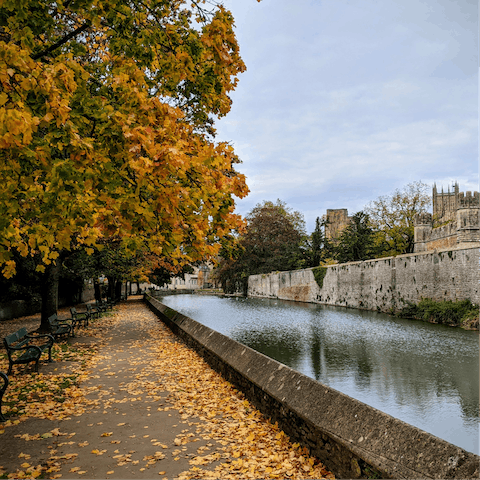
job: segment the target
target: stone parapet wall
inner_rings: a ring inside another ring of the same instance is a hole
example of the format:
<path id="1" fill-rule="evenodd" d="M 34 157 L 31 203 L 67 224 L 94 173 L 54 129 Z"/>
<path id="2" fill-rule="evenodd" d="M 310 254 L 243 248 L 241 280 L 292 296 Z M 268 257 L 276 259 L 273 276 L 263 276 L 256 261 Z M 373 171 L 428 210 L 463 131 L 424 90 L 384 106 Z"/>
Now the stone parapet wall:
<path id="1" fill-rule="evenodd" d="M 149 306 L 170 329 L 203 357 L 209 365 L 245 394 L 246 398 L 273 422 L 278 422 L 281 429 L 294 440 L 303 445 L 339 478 L 478 478 L 479 457 L 322 384 L 167 307 L 147 294 L 146 301 Z"/>
<path id="2" fill-rule="evenodd" d="M 444 225 L 436 227 L 432 229 L 430 237 L 426 243 L 428 245 L 427 250 L 443 249 L 450 248 L 455 248 L 457 243 L 457 226 L 455 222 L 451 222 Z"/>
<path id="3" fill-rule="evenodd" d="M 445 192 L 438 193 L 436 186 L 433 187 L 433 214 L 423 212 L 415 215 L 414 222 L 414 232 L 415 252 L 431 251 L 436 249 L 480 247 L 480 192 L 459 192 L 459 185 L 455 183 L 453 192 Z M 438 227 L 433 228 L 437 223 Z"/>
<path id="4" fill-rule="evenodd" d="M 466 248 L 427 252 L 328 266 L 322 288 L 317 285 L 311 269 L 249 276 L 248 296 L 272 298 L 365 309 L 392 313 L 402 309 L 408 301 L 417 304 L 423 298 L 430 298 L 437 301 L 448 300 L 456 301 L 467 299 L 480 305 L 479 265 L 480 248 Z"/>

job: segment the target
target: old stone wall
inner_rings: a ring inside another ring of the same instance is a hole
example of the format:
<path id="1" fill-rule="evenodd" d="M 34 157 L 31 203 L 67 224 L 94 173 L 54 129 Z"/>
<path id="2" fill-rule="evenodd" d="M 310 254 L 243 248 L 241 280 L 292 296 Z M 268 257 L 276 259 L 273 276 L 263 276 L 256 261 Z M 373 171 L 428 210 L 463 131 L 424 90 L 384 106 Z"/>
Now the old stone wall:
<path id="1" fill-rule="evenodd" d="M 426 250 L 432 251 L 436 249 L 440 249 L 455 248 L 457 244 L 457 226 L 455 222 L 451 222 L 446 224 L 432 229 L 430 238 L 427 241 L 427 246 Z"/>
<path id="2" fill-rule="evenodd" d="M 417 303 L 423 298 L 430 298 L 437 301 L 446 300 L 454 301 L 468 299 L 480 305 L 479 265 L 480 248 L 453 249 L 419 253 L 337 265 L 327 266 L 322 288 L 317 285 L 311 269 L 286 272 L 278 272 L 265 275 L 254 275 L 249 278 L 248 295 L 254 297 L 265 297 L 349 307 L 386 312 L 395 312 L 404 307 L 407 302 Z"/>
<path id="3" fill-rule="evenodd" d="M 433 214 L 422 212 L 415 215 L 414 224 L 414 230 L 415 252 L 432 251 L 436 249 L 457 248 L 480 248 L 480 192 L 459 192 L 459 185 L 455 183 L 453 192 L 439 193 L 434 185 L 433 189 Z"/>
<path id="4" fill-rule="evenodd" d="M 146 303 L 172 331 L 200 354 L 213 368 L 245 394 L 246 398 L 273 422 L 278 422 L 281 429 L 295 441 L 303 445 L 339 478 L 478 478 L 479 457 L 322 384 L 195 321 L 167 307 L 152 297 L 146 296 Z"/>
<path id="5" fill-rule="evenodd" d="M 334 241 L 338 240 L 340 236 L 344 229 L 348 226 L 351 221 L 351 217 L 348 216 L 348 210 L 344 208 L 340 209 L 327 209 L 326 214 L 323 219 L 326 220 L 325 233 L 325 237 L 330 240 Z"/>
<path id="6" fill-rule="evenodd" d="M 4 320 L 8 320 L 19 317 L 38 314 L 41 310 L 41 301 L 36 301 L 30 302 L 23 300 L 16 300 L 0 304 L 0 321 Z M 89 302 L 94 300 L 94 289 L 92 285 L 86 285 L 82 292 L 82 302 Z M 59 298 L 58 305 L 60 307 L 68 306 L 69 304 L 65 299 Z"/>

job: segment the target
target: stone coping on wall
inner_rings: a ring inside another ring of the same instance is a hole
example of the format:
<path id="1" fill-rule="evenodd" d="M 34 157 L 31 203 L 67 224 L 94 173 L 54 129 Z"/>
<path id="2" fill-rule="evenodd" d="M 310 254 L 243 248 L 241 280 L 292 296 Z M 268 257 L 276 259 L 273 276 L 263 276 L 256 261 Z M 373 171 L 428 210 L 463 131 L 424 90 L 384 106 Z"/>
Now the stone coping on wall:
<path id="1" fill-rule="evenodd" d="M 244 393 L 247 399 L 252 403 L 267 417 L 278 424 L 293 440 L 308 447 L 312 455 L 316 456 L 339 478 L 367 478 L 376 472 L 383 478 L 478 478 L 480 457 L 393 417 L 322 384 L 167 307 L 151 296 L 145 295 L 146 303 L 172 331 L 200 354 L 210 365 Z"/>
<path id="2" fill-rule="evenodd" d="M 394 256 L 382 257 L 371 259 L 340 263 L 329 265 L 324 265 L 323 267 L 328 269 L 329 268 L 340 267 L 365 263 L 373 263 L 381 261 L 385 261 L 420 256 L 424 256 L 458 251 L 473 250 L 480 250 L 480 243 L 475 242 L 475 245 L 466 244 L 453 247 L 440 248 L 426 251 L 403 254 Z M 274 271 L 269 273 L 252 275 L 253 276 L 265 276 L 290 273 L 300 271 L 302 270 L 288 270 L 286 271 Z M 310 268 L 306 268 L 303 270 L 311 270 L 319 267 L 311 267 Z"/>

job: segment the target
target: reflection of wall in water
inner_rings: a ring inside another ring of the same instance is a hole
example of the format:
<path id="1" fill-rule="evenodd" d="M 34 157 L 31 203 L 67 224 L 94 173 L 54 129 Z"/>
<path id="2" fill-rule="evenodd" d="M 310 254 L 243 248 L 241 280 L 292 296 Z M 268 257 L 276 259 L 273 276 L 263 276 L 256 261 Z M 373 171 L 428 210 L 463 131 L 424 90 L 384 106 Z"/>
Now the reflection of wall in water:
<path id="1" fill-rule="evenodd" d="M 236 331 L 231 337 L 235 340 L 245 345 L 295 369 L 301 365 L 301 360 L 303 356 L 302 343 L 298 341 L 298 337 L 293 330 L 288 332 L 288 335 L 273 328 L 260 328 L 253 331 Z"/>
<path id="2" fill-rule="evenodd" d="M 469 418 L 478 416 L 479 366 L 478 355 L 469 350 L 459 351 L 458 344 L 449 342 L 450 327 L 426 324 L 422 322 L 398 319 L 393 322 L 391 318 L 382 319 L 383 315 L 379 314 L 378 324 L 373 323 L 369 326 L 364 324 L 358 331 L 345 325 L 343 335 L 338 330 L 336 336 L 324 329 L 319 313 L 319 320 L 311 324 L 310 360 L 316 380 L 329 384 L 329 377 L 339 379 L 349 376 L 353 378 L 358 388 L 367 391 L 373 389 L 380 395 L 389 395 L 393 393 L 399 404 L 406 404 L 416 397 L 418 409 L 427 398 L 448 398 L 455 392 L 464 415 Z M 388 322 L 392 325 L 399 324 L 405 328 L 396 330 L 404 332 L 401 339 L 391 333 L 386 343 L 382 340 L 375 341 L 375 331 L 381 332 L 381 322 Z M 435 352 L 443 351 L 440 361 L 435 361 Z M 459 335 L 472 336 L 473 332 L 457 331 Z M 431 352 L 424 348 L 424 339 L 431 345 Z M 359 322 L 355 319 L 356 314 L 352 316 L 352 322 Z"/>
<path id="3" fill-rule="evenodd" d="M 277 305 L 277 301 L 264 300 L 262 314 L 266 318 L 265 323 L 259 322 L 254 326 L 250 323 L 244 327 L 237 325 L 230 336 L 235 340 L 295 369 L 301 370 L 301 366 L 308 364 L 311 369 L 312 377 L 323 383 L 352 379 L 359 390 L 367 392 L 372 389 L 380 396 L 394 396 L 400 404 L 406 404 L 414 399 L 419 409 L 427 398 L 443 397 L 448 398 L 454 391 L 465 415 L 470 418 L 478 414 L 478 358 L 469 350 L 461 350 L 456 342 L 452 343 L 449 336 L 453 332 L 449 327 L 428 324 L 418 321 L 395 319 L 380 313 L 346 310 L 342 314 L 330 307 L 310 305 L 311 313 L 305 320 L 306 324 L 301 328 L 278 321 L 275 328 L 276 319 L 288 317 L 289 310 L 294 324 L 295 311 L 301 305 L 293 303 Z M 454 336 L 465 335 L 470 338 L 473 333 L 456 330 Z M 438 351 L 442 352 L 440 362 L 434 361 Z M 426 342 L 431 348 L 425 348 Z M 268 317 L 269 305 L 271 309 Z"/>

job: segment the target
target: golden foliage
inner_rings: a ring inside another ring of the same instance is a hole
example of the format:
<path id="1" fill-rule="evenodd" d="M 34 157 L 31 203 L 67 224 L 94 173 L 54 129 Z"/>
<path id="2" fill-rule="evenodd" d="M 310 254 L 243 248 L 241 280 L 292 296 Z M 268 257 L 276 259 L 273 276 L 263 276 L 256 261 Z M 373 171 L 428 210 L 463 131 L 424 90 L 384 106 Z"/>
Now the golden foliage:
<path id="1" fill-rule="evenodd" d="M 89 252 L 106 237 L 121 238 L 125 247 L 133 251 L 141 248 L 168 259 L 167 266 L 189 263 L 217 255 L 220 237 L 243 223 L 234 212 L 234 196 L 242 197 L 248 193 L 244 176 L 235 171 L 234 165 L 238 160 L 229 144 L 213 142 L 207 131 L 212 132 L 210 115 L 223 116 L 230 110 L 229 92 L 235 88 L 238 74 L 245 70 L 233 31 L 233 16 L 220 6 L 209 16 L 198 6 L 187 7 L 183 2 L 172 2 L 168 8 L 158 0 L 136 1 L 120 5 L 109 0 L 89 0 L 78 5 L 67 2 L 40 4 L 35 0 L 20 2 L 6 0 L 0 8 L 5 24 L 0 43 L 0 265 L 5 276 L 10 277 L 15 273 L 14 248 L 23 256 L 38 255 L 41 260 L 40 270 L 54 261 L 62 250 L 86 247 Z M 203 24 L 200 30 L 189 23 L 194 11 Z M 31 19 L 27 11 L 36 11 Z"/>

